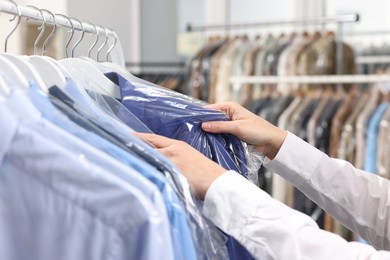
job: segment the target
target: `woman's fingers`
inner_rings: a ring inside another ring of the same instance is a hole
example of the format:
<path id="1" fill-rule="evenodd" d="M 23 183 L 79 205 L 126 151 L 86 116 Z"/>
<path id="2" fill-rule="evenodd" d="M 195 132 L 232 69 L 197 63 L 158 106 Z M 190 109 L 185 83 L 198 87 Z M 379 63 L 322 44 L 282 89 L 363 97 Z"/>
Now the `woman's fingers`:
<path id="1" fill-rule="evenodd" d="M 160 135 L 145 133 L 134 132 L 133 135 L 148 143 L 149 143 L 156 148 L 164 148 L 169 146 L 172 144 L 173 140 Z"/>

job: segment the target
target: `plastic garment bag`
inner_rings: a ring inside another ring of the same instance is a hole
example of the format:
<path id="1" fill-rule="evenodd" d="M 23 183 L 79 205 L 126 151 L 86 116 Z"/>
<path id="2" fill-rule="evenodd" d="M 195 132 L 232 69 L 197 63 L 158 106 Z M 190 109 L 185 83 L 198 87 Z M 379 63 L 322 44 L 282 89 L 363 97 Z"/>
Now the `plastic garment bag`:
<path id="1" fill-rule="evenodd" d="M 226 115 L 218 111 L 207 109 L 200 105 L 205 103 L 187 98 L 182 98 L 181 95 L 169 90 L 157 87 L 145 86 L 141 84 L 132 84 L 120 75 L 115 73 L 108 73 L 107 76 L 121 87 L 122 103 L 148 127 L 153 132 L 167 137 L 185 141 L 209 158 L 218 163 L 223 167 L 230 170 L 234 170 L 247 177 L 249 172 L 252 172 L 251 166 L 257 168 L 259 165 L 248 165 L 248 156 L 253 156 L 239 139 L 229 134 L 212 134 L 204 132 L 201 128 L 202 122 L 211 121 L 224 121 L 228 120 Z"/>

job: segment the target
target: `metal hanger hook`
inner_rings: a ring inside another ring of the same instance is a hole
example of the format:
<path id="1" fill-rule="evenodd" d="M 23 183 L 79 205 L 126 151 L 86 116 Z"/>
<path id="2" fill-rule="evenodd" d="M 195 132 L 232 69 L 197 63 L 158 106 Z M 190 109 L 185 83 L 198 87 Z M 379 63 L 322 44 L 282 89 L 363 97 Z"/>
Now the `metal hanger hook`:
<path id="1" fill-rule="evenodd" d="M 114 42 L 107 51 L 106 58 L 107 61 L 109 61 L 109 56 L 116 45 L 118 40 L 117 34 L 111 29 L 109 29 L 112 33 L 114 37 Z"/>
<path id="2" fill-rule="evenodd" d="M 42 18 L 42 23 L 40 27 L 38 28 L 40 31 L 40 32 L 37 38 L 34 43 L 34 55 L 38 55 L 38 44 L 42 37 L 46 28 L 46 20 L 42 11 L 38 8 L 34 6 L 30 5 L 26 6 L 30 8 L 31 8 L 39 12 Z"/>
<path id="3" fill-rule="evenodd" d="M 95 47 L 99 40 L 99 33 L 97 29 L 97 26 L 93 24 L 88 22 L 83 22 L 86 24 L 88 24 L 94 28 L 96 36 L 96 38 L 92 45 L 91 46 L 88 51 L 88 57 L 91 58 L 91 54 L 94 47 Z"/>
<path id="4" fill-rule="evenodd" d="M 53 37 L 56 31 L 57 25 L 55 18 L 55 15 L 51 12 L 50 11 L 45 9 L 41 9 L 42 12 L 46 12 L 50 14 L 53 18 L 53 28 L 49 36 L 48 36 L 43 44 L 42 51 L 42 55 L 45 56 L 46 54 L 46 48 L 49 42 Z"/>
<path id="5" fill-rule="evenodd" d="M 100 52 L 101 52 L 103 48 L 107 45 L 108 41 L 108 35 L 107 28 L 103 27 L 101 28 L 103 29 L 105 33 L 106 39 L 102 46 L 100 46 L 99 50 L 98 48 L 97 57 L 97 61 L 99 61 Z"/>
<path id="6" fill-rule="evenodd" d="M 19 6 L 13 0 L 9 0 L 10 2 L 14 4 L 18 12 L 18 19 L 16 24 L 9 34 L 7 36 L 5 40 L 4 51 L 7 52 L 7 49 L 8 41 L 11 35 L 15 32 L 21 21 L 21 12 Z M 9 20 L 10 22 L 14 21 L 17 15 L 15 15 Z"/>
<path id="7" fill-rule="evenodd" d="M 84 27 L 81 21 L 75 18 L 71 18 L 70 20 L 72 20 L 72 19 L 77 21 L 79 23 L 82 30 L 81 32 L 81 36 L 79 40 L 73 45 L 71 52 L 72 57 L 74 57 L 74 53 L 75 49 L 83 39 L 84 37 L 85 32 Z"/>
<path id="8" fill-rule="evenodd" d="M 69 58 L 68 49 L 68 47 L 74 35 L 74 26 L 72 22 L 69 17 L 62 14 L 55 14 L 55 16 L 59 16 L 64 18 L 69 21 L 69 25 L 71 28 L 71 32 L 70 36 L 67 41 L 65 45 L 65 54 L 66 58 Z"/>

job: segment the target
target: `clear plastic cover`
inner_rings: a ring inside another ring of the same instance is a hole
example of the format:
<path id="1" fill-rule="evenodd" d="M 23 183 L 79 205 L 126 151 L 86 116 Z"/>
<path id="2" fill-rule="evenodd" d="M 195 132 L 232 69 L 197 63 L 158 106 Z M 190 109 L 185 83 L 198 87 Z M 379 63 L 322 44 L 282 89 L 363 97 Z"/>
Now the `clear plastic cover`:
<path id="1" fill-rule="evenodd" d="M 235 136 L 228 134 L 211 134 L 206 132 L 201 129 L 201 123 L 209 121 L 225 121 L 229 120 L 225 114 L 219 111 L 203 108 L 206 103 L 183 95 L 173 91 L 149 84 L 145 84 L 139 80 L 131 83 L 116 73 L 108 73 L 107 76 L 121 87 L 122 103 L 149 128 L 153 132 L 171 138 L 184 141 L 223 167 L 229 170 L 234 170 L 247 177 L 257 183 L 257 173 L 262 161 L 261 155 L 255 153 L 251 150 Z"/>
<path id="2" fill-rule="evenodd" d="M 184 201 L 184 206 L 189 214 L 188 216 L 190 220 L 189 222 L 197 252 L 199 259 L 228 259 L 228 255 L 226 245 L 227 237 L 217 230 L 215 226 L 202 216 L 199 210 L 200 206 L 196 204 L 195 200 L 191 196 L 189 192 L 190 188 L 186 180 L 180 175 L 178 170 L 172 165 L 158 157 L 154 156 L 155 162 L 150 162 L 154 165 L 163 165 L 165 166 L 159 169 L 165 172 L 165 176 L 175 189 L 177 194 L 185 193 L 182 198 Z M 93 91 L 86 91 L 89 95 L 98 105 L 98 107 L 102 109 L 112 116 L 123 119 L 132 127 L 134 122 L 138 125 L 137 121 L 131 120 L 122 116 L 127 114 L 121 109 L 123 108 L 128 111 L 120 102 L 112 98 Z M 139 143 L 129 142 L 127 145 L 138 151 L 138 154 L 150 154 L 152 150 Z M 144 132 L 151 133 L 152 131 L 145 126 L 145 129 L 140 132 Z M 178 180 L 175 176 L 180 176 Z M 139 129 L 140 125 L 135 127 Z M 132 116 L 133 114 L 129 111 Z"/>

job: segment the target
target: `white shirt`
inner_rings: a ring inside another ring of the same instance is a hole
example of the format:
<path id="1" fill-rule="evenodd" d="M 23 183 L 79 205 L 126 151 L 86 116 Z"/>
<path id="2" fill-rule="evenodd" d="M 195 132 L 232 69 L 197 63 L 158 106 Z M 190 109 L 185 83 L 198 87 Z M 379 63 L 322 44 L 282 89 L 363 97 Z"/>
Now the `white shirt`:
<path id="1" fill-rule="evenodd" d="M 390 259 L 390 252 L 384 251 L 378 251 L 372 246 L 356 242 L 348 242 L 338 235 L 320 229 L 316 223 L 308 216 L 290 208 L 270 196 L 235 172 L 229 171 L 213 182 L 206 194 L 203 210 L 203 214 L 216 224 L 221 230 L 234 237 L 245 246 L 250 253 L 257 259 Z M 279 174 L 291 182 L 324 209 L 338 220 L 379 249 L 390 250 L 390 224 L 390 181 L 357 169 L 347 162 L 331 158 L 289 132 L 287 137 L 276 157 L 264 165 L 271 171 Z"/>

